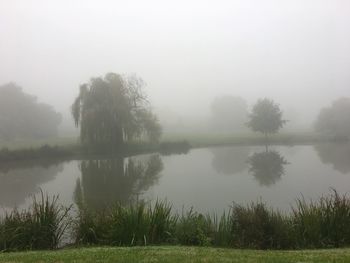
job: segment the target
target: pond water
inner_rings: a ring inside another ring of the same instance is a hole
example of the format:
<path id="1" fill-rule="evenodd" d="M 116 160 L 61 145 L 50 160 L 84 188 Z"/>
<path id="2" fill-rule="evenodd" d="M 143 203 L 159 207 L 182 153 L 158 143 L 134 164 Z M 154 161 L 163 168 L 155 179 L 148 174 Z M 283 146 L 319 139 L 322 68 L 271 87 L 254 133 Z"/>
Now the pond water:
<path id="1" fill-rule="evenodd" d="M 75 202 L 84 201 L 88 206 L 98 209 L 115 201 L 126 203 L 137 200 L 153 201 L 157 199 L 165 199 L 172 203 L 174 208 L 180 212 L 184 208 L 192 207 L 196 210 L 202 212 L 221 212 L 228 209 L 233 202 L 240 204 L 246 204 L 252 201 L 263 200 L 270 206 L 286 211 L 290 209 L 296 197 L 317 198 L 323 194 L 327 194 L 332 187 L 342 194 L 350 191 L 350 146 L 345 144 L 323 144 L 321 145 L 293 146 L 270 146 L 267 152 L 264 146 L 233 146 L 193 149 L 186 154 L 170 155 L 149 154 L 123 158 L 92 160 L 76 160 L 59 163 L 45 162 L 24 162 L 0 166 L 0 199 L 1 213 L 14 207 L 25 208 L 31 203 L 31 196 L 40 193 L 40 189 L 51 195 L 58 194 L 62 203 L 67 205 Z"/>

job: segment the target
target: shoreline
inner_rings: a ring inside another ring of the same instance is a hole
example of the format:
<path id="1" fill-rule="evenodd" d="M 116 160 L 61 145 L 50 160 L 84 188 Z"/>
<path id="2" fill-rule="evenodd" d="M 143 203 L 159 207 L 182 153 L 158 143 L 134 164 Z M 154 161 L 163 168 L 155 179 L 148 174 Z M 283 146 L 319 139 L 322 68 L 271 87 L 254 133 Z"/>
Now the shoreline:
<path id="1" fill-rule="evenodd" d="M 5 164 L 20 162 L 27 162 L 40 160 L 43 161 L 60 161 L 79 160 L 100 157 L 108 157 L 112 156 L 119 157 L 126 157 L 143 154 L 159 153 L 164 155 L 179 154 L 186 154 L 189 150 L 212 147 L 235 146 L 263 146 L 267 143 L 272 146 L 277 145 L 293 146 L 302 145 L 311 145 L 327 143 L 348 143 L 348 140 L 328 137 L 315 134 L 297 134 L 280 134 L 272 136 L 268 139 L 268 143 L 262 136 L 215 135 L 214 136 L 199 134 L 197 138 L 191 138 L 191 135 L 177 135 L 173 138 L 170 137 L 158 144 L 152 144 L 144 142 L 136 142 L 124 144 L 118 149 L 112 149 L 108 146 L 91 147 L 89 148 L 78 144 L 60 145 L 50 145 L 49 142 L 41 146 L 12 149 L 4 148 L 0 149 L 0 163 Z"/>

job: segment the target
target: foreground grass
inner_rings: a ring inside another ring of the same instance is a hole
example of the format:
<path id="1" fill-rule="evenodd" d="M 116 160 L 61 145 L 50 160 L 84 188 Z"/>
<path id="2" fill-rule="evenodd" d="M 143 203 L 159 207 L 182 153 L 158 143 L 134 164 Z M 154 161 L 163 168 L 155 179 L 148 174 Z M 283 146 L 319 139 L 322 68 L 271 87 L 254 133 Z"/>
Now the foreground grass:
<path id="1" fill-rule="evenodd" d="M 172 247 L 143 247 L 121 248 L 100 247 L 92 248 L 65 249 L 57 251 L 44 251 L 11 253 L 0 253 L 0 262 L 81 262 L 121 262 L 125 263 L 132 262 L 233 262 L 261 263 L 298 262 L 318 263 L 335 262 L 350 262 L 350 249 L 311 250 L 291 251 L 272 251 L 250 250 L 223 249 L 196 247 Z"/>

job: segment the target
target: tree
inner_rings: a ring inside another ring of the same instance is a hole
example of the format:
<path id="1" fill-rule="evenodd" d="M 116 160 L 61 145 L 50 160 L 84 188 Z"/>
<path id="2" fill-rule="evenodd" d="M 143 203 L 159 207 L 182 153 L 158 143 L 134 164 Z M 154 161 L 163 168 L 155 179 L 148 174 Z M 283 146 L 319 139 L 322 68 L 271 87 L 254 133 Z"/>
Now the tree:
<path id="1" fill-rule="evenodd" d="M 134 201 L 138 201 L 138 197 L 148 190 L 152 186 L 157 183 L 161 175 L 163 168 L 163 162 L 158 154 L 154 154 L 143 158 L 132 157 L 126 158 L 119 157 L 111 159 L 99 160 L 83 160 L 80 165 L 82 177 L 78 179 L 75 189 L 74 197 L 78 206 L 83 204 L 90 208 L 97 209 L 102 209 L 116 202 L 127 204 Z"/>
<path id="2" fill-rule="evenodd" d="M 10 83 L 0 86 L 0 139 L 8 140 L 28 138 L 32 139 L 58 136 L 58 127 L 62 119 L 61 114 L 55 112 L 51 106 L 37 101 L 36 97 L 23 92 L 22 88 L 14 83 Z"/>
<path id="3" fill-rule="evenodd" d="M 260 132 L 264 134 L 267 139 L 268 134 L 278 133 L 279 129 L 283 127 L 286 122 L 287 121 L 282 119 L 282 112 L 277 104 L 272 100 L 265 98 L 263 99 L 259 99 L 253 107 L 252 112 L 248 116 L 249 120 L 247 126 L 255 132 Z"/>
<path id="4" fill-rule="evenodd" d="M 92 78 L 90 82 L 80 86 L 80 92 L 72 106 L 72 113 L 76 126 L 80 126 L 80 138 L 83 143 L 92 145 L 105 144 L 116 146 L 128 141 L 146 136 L 153 141 L 158 141 L 161 134 L 161 128 L 156 117 L 152 112 L 143 90 L 145 84 L 141 79 L 134 75 L 125 77 L 114 73 L 107 73 L 104 78 Z"/>
<path id="5" fill-rule="evenodd" d="M 63 171 L 63 163 L 60 161 L 49 159 L 45 160 L 41 159 L 42 160 L 36 160 L 21 162 L 12 162 L 6 163 L 2 162 L 0 168 L 0 207 L 13 207 L 22 205 L 29 196 L 33 196 L 39 192 L 41 186 L 53 180 L 57 174 Z"/>
<path id="6" fill-rule="evenodd" d="M 333 169 L 337 170 L 343 174 L 349 174 L 350 172 L 350 145 L 347 143 L 337 143 L 329 142 L 331 143 L 326 143 L 318 144 L 314 145 L 314 149 L 317 151 L 318 155 L 319 156 L 322 163 L 332 165 Z"/>
<path id="7" fill-rule="evenodd" d="M 350 134 L 350 118 L 349 120 L 350 112 L 350 98 L 341 98 L 335 101 L 334 101 L 331 107 L 321 109 L 315 124 L 315 130 L 321 133 L 338 138 L 349 138 Z"/>
<path id="8" fill-rule="evenodd" d="M 263 151 L 265 152 L 254 153 L 248 160 L 248 164 L 250 165 L 249 172 L 253 174 L 254 177 L 258 180 L 261 185 L 269 186 L 276 183 L 276 181 L 280 179 L 282 175 L 284 175 L 285 171 L 284 166 L 289 163 L 276 151 Z"/>
<path id="9" fill-rule="evenodd" d="M 221 131 L 226 131 L 230 132 L 235 131 L 241 131 L 246 128 L 244 124 L 246 123 L 248 114 L 247 105 L 246 101 L 239 97 L 230 96 L 226 95 L 221 97 L 215 98 L 211 106 L 212 116 L 212 120 L 211 122 L 214 128 Z"/>

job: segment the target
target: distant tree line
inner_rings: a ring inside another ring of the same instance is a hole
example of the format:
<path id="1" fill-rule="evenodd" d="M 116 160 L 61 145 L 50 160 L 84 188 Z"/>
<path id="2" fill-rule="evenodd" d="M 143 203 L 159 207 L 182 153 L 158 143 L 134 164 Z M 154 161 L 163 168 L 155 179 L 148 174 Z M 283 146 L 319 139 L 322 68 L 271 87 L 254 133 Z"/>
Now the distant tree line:
<path id="1" fill-rule="evenodd" d="M 350 133 L 350 98 L 340 98 L 332 103 L 331 107 L 322 108 L 315 123 L 315 131 L 331 136 L 335 139 L 349 139 Z"/>
<path id="2" fill-rule="evenodd" d="M 58 135 L 58 127 L 62 119 L 61 114 L 56 112 L 50 105 L 38 102 L 36 97 L 23 92 L 22 88 L 14 83 L 10 83 L 0 86 L 0 140 L 12 140 L 22 138 L 31 139 L 53 137 Z"/>
<path id="3" fill-rule="evenodd" d="M 115 147 L 138 140 L 147 140 L 153 143 L 158 143 L 162 134 L 162 128 L 157 117 L 153 112 L 144 90 L 145 82 L 136 75 L 122 75 L 114 73 L 109 73 L 102 77 L 92 78 L 89 82 L 80 86 L 79 93 L 72 105 L 71 110 L 76 126 L 80 128 L 80 138 L 82 143 L 86 145 L 107 145 Z M 61 114 L 57 113 L 50 105 L 38 102 L 35 97 L 24 92 L 21 87 L 13 82 L 0 86 L 0 140 L 31 139 L 53 137 L 58 135 L 58 127 L 62 119 Z M 278 104 L 269 98 L 258 99 L 249 112 L 247 102 L 240 97 L 227 95 L 213 99 L 211 107 L 211 125 L 217 131 L 229 133 L 245 132 L 249 128 L 255 132 L 260 132 L 267 138 L 269 134 L 277 133 L 287 122 L 283 117 L 283 113 Z M 337 139 L 349 139 L 350 133 L 350 98 L 341 98 L 333 102 L 331 106 L 321 109 L 314 126 L 316 132 Z"/>

